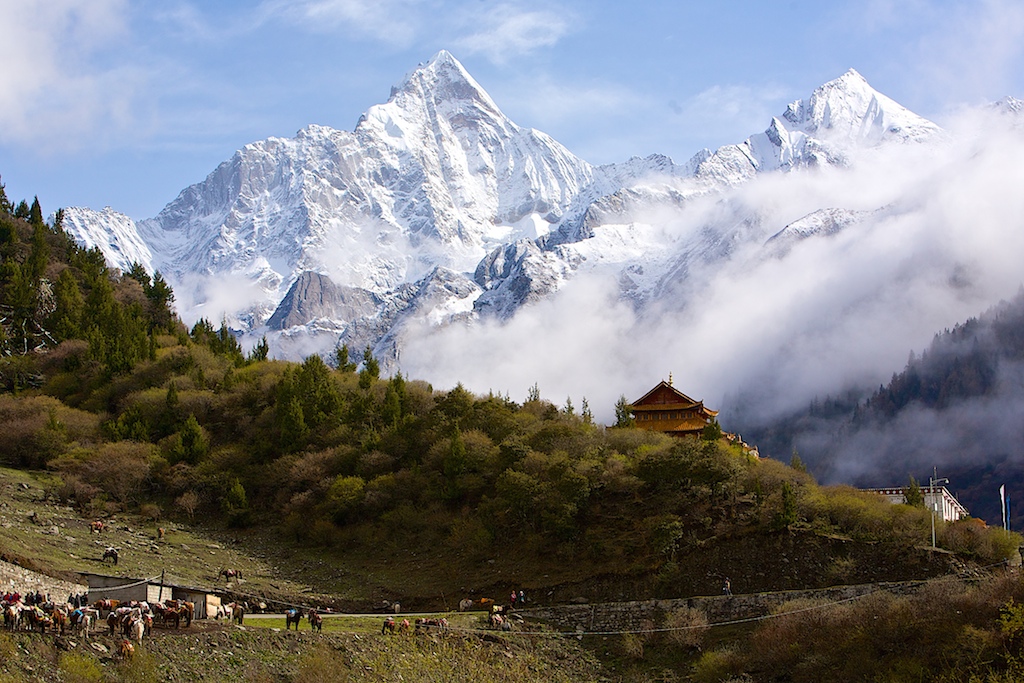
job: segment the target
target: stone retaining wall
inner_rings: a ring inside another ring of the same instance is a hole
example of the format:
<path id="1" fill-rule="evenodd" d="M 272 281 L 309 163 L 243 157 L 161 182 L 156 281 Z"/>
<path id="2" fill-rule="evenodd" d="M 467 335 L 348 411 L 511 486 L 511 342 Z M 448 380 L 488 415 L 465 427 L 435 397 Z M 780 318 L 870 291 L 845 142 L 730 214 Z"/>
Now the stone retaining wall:
<path id="1" fill-rule="evenodd" d="M 700 608 L 711 623 L 765 616 L 778 606 L 793 600 L 804 599 L 832 602 L 852 599 L 880 590 L 898 594 L 907 594 L 916 591 L 924 582 L 893 583 L 852 585 L 810 590 L 799 590 L 752 594 L 650 600 L 642 601 L 529 608 L 517 611 L 525 618 L 543 621 L 561 630 L 594 633 L 632 631 L 661 626 L 666 614 L 683 607 Z"/>
<path id="2" fill-rule="evenodd" d="M 70 594 L 88 593 L 88 586 L 84 584 L 78 584 L 60 580 L 4 561 L 0 561 L 0 594 L 9 591 L 16 591 L 22 594 L 38 591 L 43 594 L 50 594 L 53 598 L 63 601 Z"/>

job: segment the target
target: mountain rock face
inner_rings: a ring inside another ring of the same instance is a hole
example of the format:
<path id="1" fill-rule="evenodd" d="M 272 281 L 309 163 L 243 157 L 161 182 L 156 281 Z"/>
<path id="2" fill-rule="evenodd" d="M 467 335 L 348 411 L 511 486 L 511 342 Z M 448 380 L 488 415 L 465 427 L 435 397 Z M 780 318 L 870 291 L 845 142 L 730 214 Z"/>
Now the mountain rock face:
<path id="1" fill-rule="evenodd" d="M 173 284 L 184 319 L 226 317 L 231 325 L 252 339 L 266 333 L 276 356 L 294 357 L 347 344 L 356 349 L 369 344 L 387 366 L 400 356 L 404 328 L 414 321 L 438 328 L 456 321 L 511 320 L 525 307 L 549 297 L 581 273 L 595 273 L 616 282 L 621 296 L 639 311 L 694 288 L 698 276 L 752 244 L 778 250 L 795 240 L 831 234 L 856 220 L 857 211 L 817 206 L 805 219 L 783 226 L 729 191 L 765 173 L 847 165 L 850 150 L 893 143 L 929 142 L 945 133 L 874 90 L 853 70 L 788 106 L 764 131 L 739 144 L 700 152 L 682 166 L 661 155 L 598 167 L 590 166 L 543 133 L 513 124 L 452 55 L 443 51 L 405 77 L 386 103 L 369 108 L 351 133 L 312 124 L 290 139 L 271 138 L 247 145 L 198 184 L 185 189 L 155 217 L 136 223 L 116 212 L 69 208 L 65 225 L 83 244 L 99 246 L 112 264 L 123 269 L 136 261 L 163 274 Z M 696 204 L 704 207 L 699 226 L 678 218 Z"/>

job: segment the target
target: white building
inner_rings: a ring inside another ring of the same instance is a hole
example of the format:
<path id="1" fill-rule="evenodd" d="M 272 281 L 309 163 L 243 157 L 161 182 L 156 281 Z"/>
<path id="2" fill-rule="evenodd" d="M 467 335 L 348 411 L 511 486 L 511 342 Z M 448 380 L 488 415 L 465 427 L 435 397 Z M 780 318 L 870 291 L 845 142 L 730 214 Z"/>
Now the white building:
<path id="1" fill-rule="evenodd" d="M 970 516 L 968 510 L 943 486 L 921 486 L 920 490 L 923 496 L 926 509 L 935 511 L 937 516 L 944 521 L 951 522 Z M 906 503 L 906 487 L 865 489 L 868 491 L 880 494 L 887 498 L 890 502 L 899 504 Z"/>

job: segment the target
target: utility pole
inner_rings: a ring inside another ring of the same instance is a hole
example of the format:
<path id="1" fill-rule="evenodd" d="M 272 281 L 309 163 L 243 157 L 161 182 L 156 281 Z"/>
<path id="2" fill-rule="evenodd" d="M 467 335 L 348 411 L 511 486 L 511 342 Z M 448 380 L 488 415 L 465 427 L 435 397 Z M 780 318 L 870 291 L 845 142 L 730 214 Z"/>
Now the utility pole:
<path id="1" fill-rule="evenodd" d="M 933 498 L 931 508 L 932 508 L 931 521 L 932 549 L 936 549 L 936 540 L 935 517 L 938 505 L 938 497 L 936 497 L 935 486 L 938 484 L 945 484 L 949 483 L 948 478 L 936 478 L 937 471 L 933 467 L 933 475 L 929 480 L 929 489 Z"/>

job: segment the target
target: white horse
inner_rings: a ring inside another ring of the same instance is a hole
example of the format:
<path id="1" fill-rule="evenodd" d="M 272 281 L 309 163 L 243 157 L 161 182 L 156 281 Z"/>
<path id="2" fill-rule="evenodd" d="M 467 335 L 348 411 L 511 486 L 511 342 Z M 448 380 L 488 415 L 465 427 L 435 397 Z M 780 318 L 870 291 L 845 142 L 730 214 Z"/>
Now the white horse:
<path id="1" fill-rule="evenodd" d="M 137 618 L 130 624 L 130 632 L 131 638 L 141 645 L 143 638 L 145 627 L 143 620 L 141 618 Z"/>

